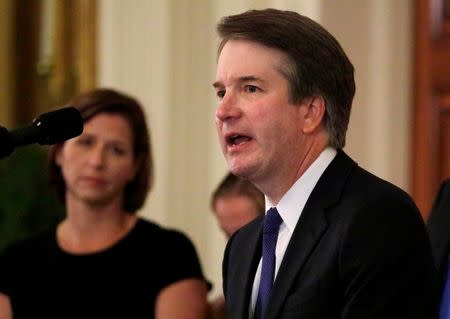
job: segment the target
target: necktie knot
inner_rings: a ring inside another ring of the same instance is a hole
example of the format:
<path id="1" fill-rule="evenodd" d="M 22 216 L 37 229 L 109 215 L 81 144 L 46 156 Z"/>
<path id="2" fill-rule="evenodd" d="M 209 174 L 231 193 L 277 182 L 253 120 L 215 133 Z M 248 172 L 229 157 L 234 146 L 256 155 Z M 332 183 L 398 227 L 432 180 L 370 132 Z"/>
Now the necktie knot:
<path id="1" fill-rule="evenodd" d="M 264 223 L 264 227 L 263 232 L 266 233 L 277 233 L 280 225 L 283 221 L 276 208 L 272 206 L 268 211 L 265 217 Z"/>

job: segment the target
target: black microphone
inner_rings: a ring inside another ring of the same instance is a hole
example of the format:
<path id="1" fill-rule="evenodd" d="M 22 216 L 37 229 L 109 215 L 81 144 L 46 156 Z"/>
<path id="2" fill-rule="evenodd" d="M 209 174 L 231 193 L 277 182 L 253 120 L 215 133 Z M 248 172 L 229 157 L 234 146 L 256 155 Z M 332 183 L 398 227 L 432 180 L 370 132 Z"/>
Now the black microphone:
<path id="1" fill-rule="evenodd" d="M 6 157 L 12 153 L 15 147 L 29 144 L 38 143 L 41 145 L 49 145 L 59 143 L 79 135 L 83 132 L 83 120 L 79 111 L 73 107 L 67 107 L 61 109 L 45 113 L 37 117 L 33 120 L 31 125 L 8 132 L 6 128 L 0 126 L 0 158 Z"/>

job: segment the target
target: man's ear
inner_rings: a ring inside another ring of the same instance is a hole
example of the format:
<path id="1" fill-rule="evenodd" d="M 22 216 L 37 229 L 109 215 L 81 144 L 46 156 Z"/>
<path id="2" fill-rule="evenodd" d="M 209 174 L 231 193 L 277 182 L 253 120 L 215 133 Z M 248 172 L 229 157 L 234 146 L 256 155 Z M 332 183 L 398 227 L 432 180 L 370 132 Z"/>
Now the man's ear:
<path id="1" fill-rule="evenodd" d="M 304 122 L 303 131 L 306 135 L 315 131 L 321 126 L 326 110 L 326 102 L 322 96 L 316 96 L 309 98 L 304 102 L 307 110 L 304 116 Z"/>

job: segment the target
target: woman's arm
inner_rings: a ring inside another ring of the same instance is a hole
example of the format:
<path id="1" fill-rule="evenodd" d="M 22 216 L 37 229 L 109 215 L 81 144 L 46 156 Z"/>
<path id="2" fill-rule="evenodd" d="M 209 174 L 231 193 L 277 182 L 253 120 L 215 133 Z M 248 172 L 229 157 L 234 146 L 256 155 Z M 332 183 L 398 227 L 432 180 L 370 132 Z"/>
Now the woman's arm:
<path id="1" fill-rule="evenodd" d="M 0 319 L 11 319 L 13 318 L 12 314 L 12 310 L 10 302 L 9 297 L 1 293 L 0 294 Z"/>
<path id="2" fill-rule="evenodd" d="M 205 281 L 198 279 L 185 279 L 172 284 L 163 289 L 159 294 L 156 301 L 155 312 L 155 319 L 171 319 L 175 318 L 192 319 L 204 319 L 207 315 L 207 287 Z"/>

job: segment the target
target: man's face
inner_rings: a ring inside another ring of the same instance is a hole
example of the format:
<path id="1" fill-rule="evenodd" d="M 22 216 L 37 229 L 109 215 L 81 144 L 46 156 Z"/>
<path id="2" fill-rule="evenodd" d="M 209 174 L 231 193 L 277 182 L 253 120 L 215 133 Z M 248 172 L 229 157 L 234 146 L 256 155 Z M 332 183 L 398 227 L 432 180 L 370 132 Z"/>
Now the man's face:
<path id="1" fill-rule="evenodd" d="M 305 151 L 305 138 L 302 131 L 306 109 L 301 103 L 293 104 L 289 101 L 289 92 L 288 81 L 279 71 L 281 65 L 287 60 L 283 52 L 246 40 L 230 40 L 225 44 L 218 60 L 215 87 L 219 101 L 216 113 L 216 124 L 221 147 L 227 161 L 229 168 L 233 174 L 245 177 L 254 183 L 263 182 L 275 176 L 283 178 L 290 178 L 289 174 L 297 169 Z"/>
<path id="2" fill-rule="evenodd" d="M 228 238 L 239 229 L 264 212 L 259 212 L 257 207 L 252 199 L 246 196 L 240 195 L 230 195 L 217 198 L 217 199 L 214 205 L 214 214 L 216 215 L 219 225 L 227 237 Z"/>

